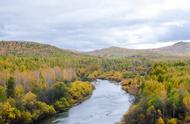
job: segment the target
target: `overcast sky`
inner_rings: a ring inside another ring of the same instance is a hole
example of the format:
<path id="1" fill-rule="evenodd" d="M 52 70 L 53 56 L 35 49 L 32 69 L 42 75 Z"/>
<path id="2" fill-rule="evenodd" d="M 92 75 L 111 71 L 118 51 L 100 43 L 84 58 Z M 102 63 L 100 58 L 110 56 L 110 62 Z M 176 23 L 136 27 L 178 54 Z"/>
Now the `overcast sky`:
<path id="1" fill-rule="evenodd" d="M 130 48 L 139 48 L 141 49 L 157 47 L 168 45 L 180 40 L 190 40 L 190 0 L 0 0 L 0 40 L 21 40 L 34 41 L 51 44 L 55 45 L 62 48 L 80 50 L 86 51 L 91 50 L 114 46 Z"/>

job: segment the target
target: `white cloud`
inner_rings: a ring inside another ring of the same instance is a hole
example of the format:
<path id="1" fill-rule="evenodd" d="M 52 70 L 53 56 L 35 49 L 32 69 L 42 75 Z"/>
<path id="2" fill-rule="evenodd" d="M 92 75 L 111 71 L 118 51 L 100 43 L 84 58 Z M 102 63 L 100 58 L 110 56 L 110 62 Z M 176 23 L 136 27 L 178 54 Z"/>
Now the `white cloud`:
<path id="1" fill-rule="evenodd" d="M 167 44 L 176 40 L 188 40 L 189 38 L 190 29 L 185 27 L 190 27 L 190 0 L 68 0 L 13 0 L 7 0 L 5 1 L 0 1 L 0 38 L 4 40 L 28 40 L 41 41 L 59 46 L 60 47 L 71 49 L 85 50 L 89 50 L 106 47 L 113 46 L 137 48 L 147 48 L 157 46 L 162 46 L 163 44 Z M 183 31 L 187 33 L 180 33 Z"/>

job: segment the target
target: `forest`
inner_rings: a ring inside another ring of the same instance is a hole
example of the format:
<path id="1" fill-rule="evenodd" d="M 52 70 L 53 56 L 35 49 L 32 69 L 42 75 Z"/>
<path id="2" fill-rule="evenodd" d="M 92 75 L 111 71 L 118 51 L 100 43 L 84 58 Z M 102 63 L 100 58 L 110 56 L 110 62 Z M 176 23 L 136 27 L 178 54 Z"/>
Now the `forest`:
<path id="1" fill-rule="evenodd" d="M 146 59 L 139 60 L 135 59 L 120 58 L 116 59 L 105 59 L 87 56 L 70 57 L 68 56 L 49 57 L 33 56 L 20 56 L 12 55 L 10 56 L 1 56 L 0 59 L 0 113 L 0 123 L 5 124 L 3 123 L 18 124 L 22 123 L 26 124 L 30 123 L 34 123 L 47 117 L 47 116 L 51 116 L 59 112 L 66 111 L 74 105 L 80 103 L 91 95 L 94 87 L 90 82 L 98 78 L 103 79 L 107 79 L 111 80 L 120 81 L 124 78 L 135 73 L 140 75 L 144 75 L 145 70 L 150 66 Z"/>
<path id="2" fill-rule="evenodd" d="M 123 81 L 123 87 L 126 91 L 130 90 L 134 91 L 135 87 L 138 91 L 134 92 L 135 97 L 134 103 L 126 114 L 125 114 L 121 124 L 138 124 L 136 123 L 143 124 L 169 124 L 188 123 L 190 120 L 190 75 L 189 71 L 190 67 L 190 61 L 170 61 L 166 62 L 158 62 L 154 63 L 152 67 L 145 76 L 141 77 L 137 76 L 128 80 Z"/>
<path id="3" fill-rule="evenodd" d="M 81 63 L 88 63 L 88 59 L 84 62 L 82 57 L 80 58 L 81 60 L 65 57 L 60 58 L 56 57 L 51 58 L 45 57 L 28 57 L 6 56 L 1 56 L 0 63 L 0 123 L 3 124 L 22 124 L 34 123 L 49 116 L 55 115 L 56 113 L 68 110 L 68 109 L 84 100 L 92 94 L 93 89 L 93 85 L 86 80 L 80 80 L 80 76 L 82 71 L 76 67 L 77 66 L 82 68 L 82 64 L 78 64 Z M 68 65 L 72 63 L 72 66 Z"/>

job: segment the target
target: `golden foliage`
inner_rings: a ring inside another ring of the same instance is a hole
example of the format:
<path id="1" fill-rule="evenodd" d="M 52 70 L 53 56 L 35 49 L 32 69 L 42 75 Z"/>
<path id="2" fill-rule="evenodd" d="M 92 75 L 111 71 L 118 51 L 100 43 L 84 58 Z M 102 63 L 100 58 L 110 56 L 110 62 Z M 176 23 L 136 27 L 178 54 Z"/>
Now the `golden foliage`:
<path id="1" fill-rule="evenodd" d="M 160 116 L 159 119 L 158 118 L 156 124 L 164 124 L 164 121 Z"/>

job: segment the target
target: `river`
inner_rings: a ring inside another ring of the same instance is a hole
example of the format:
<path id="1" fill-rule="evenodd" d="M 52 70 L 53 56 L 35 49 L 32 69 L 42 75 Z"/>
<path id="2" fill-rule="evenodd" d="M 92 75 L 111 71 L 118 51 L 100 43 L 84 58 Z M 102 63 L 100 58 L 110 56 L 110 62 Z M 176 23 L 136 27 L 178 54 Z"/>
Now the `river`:
<path id="1" fill-rule="evenodd" d="M 41 124 L 114 124 L 122 119 L 122 117 L 124 114 L 129 108 L 131 104 L 132 97 L 120 88 L 122 87 L 110 81 L 104 80 L 97 80 L 94 84 L 96 88 L 93 93 L 91 97 L 82 103 L 72 108 L 67 112 L 62 113 L 57 115 L 57 116 L 47 119 L 40 123 Z"/>

